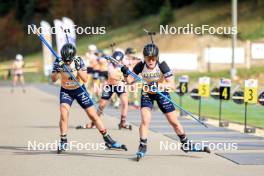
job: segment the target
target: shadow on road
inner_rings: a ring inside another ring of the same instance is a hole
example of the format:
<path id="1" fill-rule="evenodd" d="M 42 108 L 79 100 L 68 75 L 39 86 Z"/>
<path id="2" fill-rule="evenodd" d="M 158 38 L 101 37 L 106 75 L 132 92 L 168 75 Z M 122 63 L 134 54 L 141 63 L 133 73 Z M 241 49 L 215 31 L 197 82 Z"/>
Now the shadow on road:
<path id="1" fill-rule="evenodd" d="M 57 154 L 57 151 L 51 150 L 40 151 L 38 150 L 28 150 L 28 148 L 23 146 L 0 146 L 0 151 L 3 150 L 11 151 L 13 155 L 29 155 L 27 156 L 36 155 L 48 155 L 67 156 L 75 156 L 86 157 L 105 158 L 111 158 L 120 159 L 131 160 L 135 161 L 135 156 L 134 154 L 112 153 L 92 153 L 78 152 L 70 151 L 64 152 L 60 154 Z M 149 154 L 145 156 L 147 157 L 145 158 L 154 158 L 159 157 L 157 158 L 164 157 L 177 157 L 194 158 L 198 159 L 203 157 L 191 155 L 190 154 L 186 155 L 182 154 L 162 154 L 164 155 L 156 154 Z M 106 151 L 106 152 L 110 150 L 108 149 L 104 150 Z M 120 151 L 119 149 L 120 152 L 124 152 L 125 151 Z M 118 150 L 116 150 L 117 151 L 118 153 Z"/>
<path id="2" fill-rule="evenodd" d="M 57 125 L 37 125 L 33 126 L 24 126 L 27 128 L 35 128 L 50 129 L 58 129 L 59 131 L 59 125 L 55 126 Z M 119 130 L 118 128 L 107 128 L 107 130 L 112 131 Z M 87 128 L 85 129 L 77 129 L 80 130 L 98 130 L 95 128 L 89 129 Z M 76 126 L 71 126 L 71 125 L 67 128 L 72 129 L 76 129 L 77 131 Z M 124 129 L 124 131 L 129 131 L 131 130 Z"/>

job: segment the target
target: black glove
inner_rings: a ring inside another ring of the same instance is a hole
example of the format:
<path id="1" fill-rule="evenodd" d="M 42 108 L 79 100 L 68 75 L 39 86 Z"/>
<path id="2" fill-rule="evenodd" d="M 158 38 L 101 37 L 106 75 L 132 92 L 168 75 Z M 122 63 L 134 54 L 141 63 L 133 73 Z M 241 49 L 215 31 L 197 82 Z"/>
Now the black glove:
<path id="1" fill-rule="evenodd" d="M 149 85 L 150 91 L 153 92 L 157 92 L 158 90 L 158 82 L 151 82 Z"/>
<path id="2" fill-rule="evenodd" d="M 80 57 L 76 57 L 74 60 L 76 70 L 79 71 L 81 67 L 81 58 Z"/>
<path id="3" fill-rule="evenodd" d="M 127 66 L 123 65 L 121 68 L 121 72 L 123 73 L 124 77 L 128 77 L 129 73 L 127 72 L 129 72 L 129 68 Z"/>
<path id="4" fill-rule="evenodd" d="M 60 59 L 59 61 L 55 60 L 55 62 L 53 64 L 53 68 L 52 72 L 59 72 L 63 71 L 63 68 L 65 63 Z"/>

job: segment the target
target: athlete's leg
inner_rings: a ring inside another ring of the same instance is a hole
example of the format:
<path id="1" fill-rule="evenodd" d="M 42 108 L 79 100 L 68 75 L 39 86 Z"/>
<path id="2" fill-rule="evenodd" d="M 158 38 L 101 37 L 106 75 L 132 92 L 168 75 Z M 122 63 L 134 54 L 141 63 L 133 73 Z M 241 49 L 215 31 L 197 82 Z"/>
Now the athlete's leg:
<path id="1" fill-rule="evenodd" d="M 160 109 L 165 115 L 170 124 L 171 125 L 178 136 L 182 144 L 182 148 L 184 151 L 188 151 L 191 150 L 192 145 L 191 141 L 187 138 L 182 126 L 178 120 L 177 117 L 177 113 L 173 104 L 162 96 L 161 95 L 157 95 L 157 99 L 156 97 L 157 103 Z M 167 92 L 162 92 L 163 94 L 169 98 L 170 98 L 169 93 Z"/>
<path id="2" fill-rule="evenodd" d="M 97 112 L 97 113 L 100 117 L 101 115 L 103 112 L 103 111 L 105 108 L 108 102 L 108 99 L 105 99 L 101 98 L 99 102 L 99 106 Z"/>
<path id="3" fill-rule="evenodd" d="M 12 87 L 11 92 L 13 92 L 15 87 L 17 83 L 18 77 L 19 76 L 15 75 L 13 77 L 12 83 Z"/>
<path id="4" fill-rule="evenodd" d="M 98 110 L 97 111 L 97 115 L 100 116 L 102 116 L 100 115 L 104 112 L 103 111 L 107 104 L 108 100 L 103 99 L 101 98 L 99 102 Z M 94 123 L 92 118 L 91 121 L 86 124 L 86 128 L 93 128 L 95 124 L 95 121 Z"/>
<path id="5" fill-rule="evenodd" d="M 59 124 L 60 128 L 60 143 L 58 147 L 58 152 L 61 151 L 66 150 L 68 141 L 67 140 L 68 123 L 68 119 L 70 107 L 70 105 L 66 103 L 61 103 L 60 106 L 60 120 Z"/>
<path id="6" fill-rule="evenodd" d="M 178 136 L 184 134 L 184 132 L 183 128 L 180 123 L 177 119 L 177 113 L 173 104 L 162 96 L 161 95 L 157 95 L 156 98 L 157 103 L 160 109 L 165 115 L 170 124 L 173 128 L 175 132 L 176 132 Z M 163 92 L 161 93 L 170 98 L 169 93 L 167 92 Z"/>
<path id="7" fill-rule="evenodd" d="M 26 91 L 25 88 L 25 83 L 24 76 L 22 75 L 20 75 L 20 82 L 24 93 Z"/>
<path id="8" fill-rule="evenodd" d="M 60 133 L 61 135 L 65 135 L 67 134 L 68 126 L 68 117 L 69 115 L 70 105 L 66 103 L 61 103 L 60 106 L 60 120 L 59 124 L 60 128 Z"/>
<path id="9" fill-rule="evenodd" d="M 140 141 L 137 154 L 138 156 L 143 157 L 147 150 L 147 138 L 149 129 L 149 125 L 151 120 L 151 109 L 148 107 L 145 107 L 141 108 L 141 122 L 139 130 L 140 136 Z"/>
<path id="10" fill-rule="evenodd" d="M 149 129 L 149 125 L 151 120 L 151 111 L 153 107 L 153 98 L 151 95 L 144 93 L 141 96 L 141 122 L 139 130 L 140 136 L 140 143 L 138 148 L 138 152 L 137 155 L 143 156 L 145 153 L 147 149 L 147 138 Z"/>
<path id="11" fill-rule="evenodd" d="M 148 107 L 145 107 L 141 108 L 141 122 L 139 130 L 141 140 L 142 139 L 147 139 L 149 129 L 149 125 L 151 120 L 151 109 Z"/>
<path id="12" fill-rule="evenodd" d="M 120 123 L 122 127 L 126 127 L 126 120 L 128 109 L 128 95 L 125 91 L 125 93 L 123 93 L 119 96 L 121 104 L 121 116 Z"/>
<path id="13" fill-rule="evenodd" d="M 87 114 L 90 119 L 96 126 L 99 131 L 101 131 L 105 129 L 103 125 L 103 123 L 101 119 L 98 115 L 96 110 L 94 106 L 92 106 L 86 109 L 85 110 Z"/>
<path id="14" fill-rule="evenodd" d="M 14 88 L 16 85 L 18 80 L 18 76 L 16 75 L 14 75 L 13 78 L 13 82 L 12 83 Z"/>
<path id="15" fill-rule="evenodd" d="M 73 98 L 71 95 L 70 91 L 65 89 L 61 87 L 60 94 L 60 120 L 59 124 L 60 128 L 60 136 L 61 140 L 60 141 L 60 146 L 59 146 L 63 151 L 66 148 L 67 138 L 68 125 L 68 121 L 69 111 L 72 103 L 74 99 Z"/>
<path id="16" fill-rule="evenodd" d="M 178 120 L 177 118 L 178 114 L 175 109 L 174 111 L 166 113 L 165 114 L 166 117 L 168 121 L 173 128 L 177 135 L 183 135 L 184 133 L 183 127 L 182 126 Z"/>
<path id="17" fill-rule="evenodd" d="M 111 98 L 112 93 L 111 89 L 111 85 L 110 87 L 109 84 L 107 88 L 104 87 L 104 91 L 103 91 L 101 99 L 100 98 L 98 110 L 97 112 L 99 116 L 102 114 L 103 110 L 105 107 L 107 103 L 107 100 Z M 76 98 L 77 102 L 81 105 L 83 109 L 87 109 L 89 107 L 93 105 L 89 97 L 88 98 L 86 97 L 87 95 L 84 94 L 84 92 L 81 92 Z M 94 121 L 93 123 L 93 118 L 90 119 L 92 120 L 85 125 L 84 126 L 82 125 L 75 127 L 78 129 L 88 128 L 89 129 L 94 127 L 95 125 Z M 85 101 L 82 100 L 84 97 Z"/>
<path id="18" fill-rule="evenodd" d="M 104 140 L 107 145 L 108 146 L 112 148 L 119 148 L 127 150 L 125 146 L 118 143 L 114 140 L 111 137 L 108 133 L 106 129 L 103 124 L 103 123 L 101 119 L 98 115 L 95 108 L 93 107 L 95 106 L 92 106 L 86 109 L 85 110 L 88 116 L 94 123 L 99 131 L 102 135 Z"/>

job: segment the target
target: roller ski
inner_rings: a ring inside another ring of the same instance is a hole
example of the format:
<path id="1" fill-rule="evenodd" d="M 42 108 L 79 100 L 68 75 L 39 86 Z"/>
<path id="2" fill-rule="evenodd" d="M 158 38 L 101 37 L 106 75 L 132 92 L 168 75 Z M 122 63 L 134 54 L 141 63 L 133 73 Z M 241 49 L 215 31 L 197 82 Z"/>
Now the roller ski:
<path id="1" fill-rule="evenodd" d="M 126 116 L 123 116 L 122 114 L 121 119 L 121 120 L 119 124 L 118 125 L 119 130 L 123 129 L 127 129 L 132 130 L 132 125 L 130 125 L 126 124 Z"/>
<path id="2" fill-rule="evenodd" d="M 132 125 L 125 124 L 119 123 L 118 126 L 119 130 L 123 129 L 127 129 L 132 130 Z"/>
<path id="3" fill-rule="evenodd" d="M 107 134 L 103 136 L 105 142 L 105 146 L 109 149 L 119 149 L 127 151 L 127 148 L 124 144 L 120 144 L 112 139 L 110 136 L 110 135 Z"/>
<path id="4" fill-rule="evenodd" d="M 92 129 L 96 128 L 95 124 L 92 122 L 90 123 L 89 123 L 85 125 L 79 125 L 74 128 L 76 129 Z"/>
<path id="5" fill-rule="evenodd" d="M 67 146 L 68 142 L 67 144 L 67 139 L 61 139 L 61 140 L 59 144 L 57 149 L 57 153 L 59 154 L 67 150 Z"/>
<path id="6" fill-rule="evenodd" d="M 140 143 L 138 150 L 138 152 L 136 154 L 136 160 L 138 161 L 144 157 L 147 150 L 147 145 L 146 140 L 141 140 Z"/>
<path id="7" fill-rule="evenodd" d="M 140 151 L 136 153 L 136 160 L 138 161 L 144 157 L 145 155 L 145 153 L 141 151 Z"/>
<path id="8" fill-rule="evenodd" d="M 199 145 L 199 147 L 187 139 L 186 141 L 182 142 L 181 150 L 185 152 L 185 153 L 192 152 L 202 152 L 211 153 L 210 149 L 208 149 L 210 148 L 206 146 L 202 147 Z"/>

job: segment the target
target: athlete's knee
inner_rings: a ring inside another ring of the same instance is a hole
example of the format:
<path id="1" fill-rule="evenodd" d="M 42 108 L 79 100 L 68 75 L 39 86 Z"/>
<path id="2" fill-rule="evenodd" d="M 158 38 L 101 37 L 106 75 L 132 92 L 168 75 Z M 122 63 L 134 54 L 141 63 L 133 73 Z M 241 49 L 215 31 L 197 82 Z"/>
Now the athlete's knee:
<path id="1" fill-rule="evenodd" d="M 60 115 L 60 119 L 64 121 L 67 120 L 68 114 L 66 110 L 65 112 L 61 112 Z"/>
<path id="2" fill-rule="evenodd" d="M 125 100 L 121 101 L 121 105 L 124 109 L 124 107 L 128 107 L 128 100 L 123 101 Z"/>
<path id="3" fill-rule="evenodd" d="M 141 122 L 141 126 L 148 127 L 150 123 L 148 120 L 143 119 Z"/>

